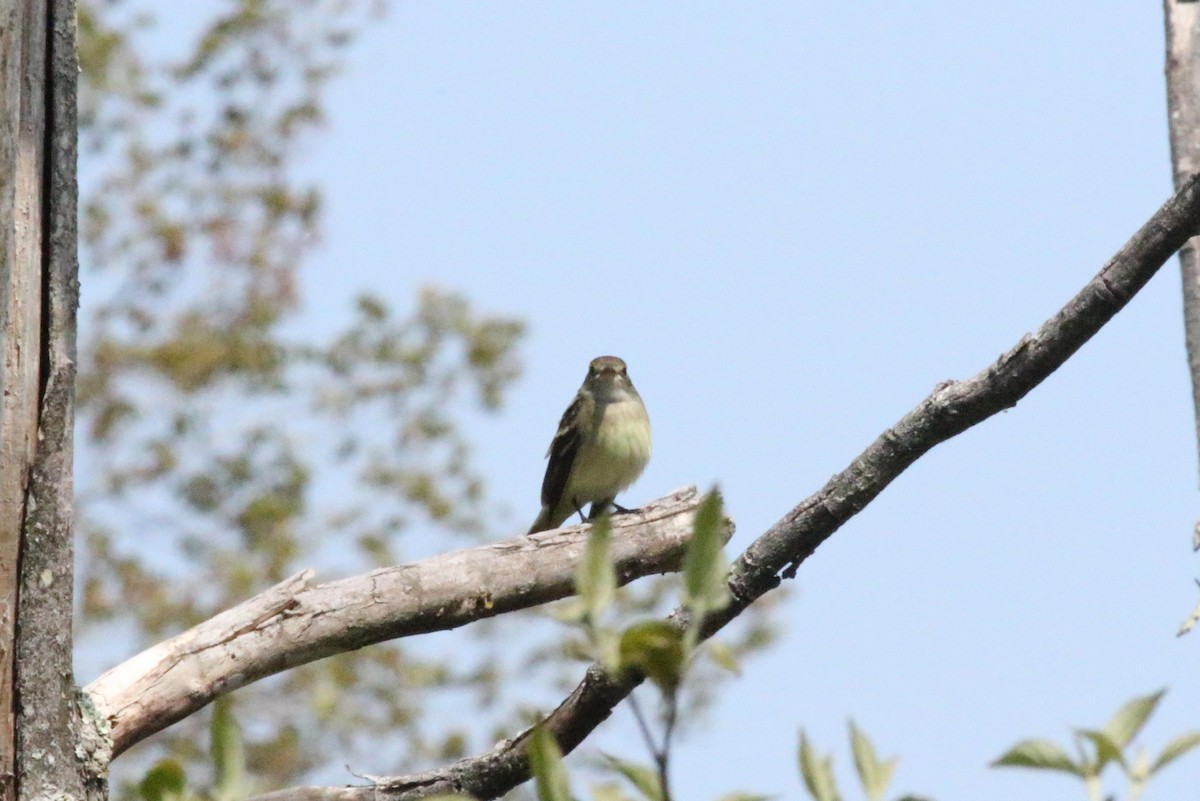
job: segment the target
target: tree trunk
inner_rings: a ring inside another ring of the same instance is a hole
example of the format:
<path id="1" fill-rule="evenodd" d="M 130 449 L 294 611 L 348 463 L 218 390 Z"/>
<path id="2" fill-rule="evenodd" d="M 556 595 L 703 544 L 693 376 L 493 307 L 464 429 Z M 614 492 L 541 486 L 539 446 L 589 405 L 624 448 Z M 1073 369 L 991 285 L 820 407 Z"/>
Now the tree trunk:
<path id="1" fill-rule="evenodd" d="M 78 296 L 76 237 L 76 61 L 74 0 L 0 0 L 0 258 L 0 471 L 0 799 L 104 799 L 106 762 L 97 725 L 83 722 L 71 666 L 72 565 L 72 432 L 74 413 L 75 314 Z"/>
<path id="2" fill-rule="evenodd" d="M 42 229 L 41 212 L 44 108 L 23 89 L 43 84 L 44 13 L 37 15 L 36 3 L 0 0 L 0 68 L 3 74 L 3 89 L 0 93 L 0 281 L 0 339 L 4 359 L 0 375 L 0 625 L 0 785 L 4 801 L 15 799 L 15 685 L 14 666 L 19 549 L 28 479 L 34 457 L 40 384 L 41 274 Z"/>
<path id="3" fill-rule="evenodd" d="M 1164 0 L 1164 15 L 1166 30 L 1166 69 L 1169 133 L 1174 181 L 1177 189 L 1191 175 L 1195 173 L 1200 162 L 1200 3 Z M 1200 238 L 1193 238 L 1180 250 L 1186 349 L 1192 383 L 1198 450 L 1200 454 L 1200 249 Z M 1200 525 L 1194 536 L 1194 544 L 1200 549 Z"/>

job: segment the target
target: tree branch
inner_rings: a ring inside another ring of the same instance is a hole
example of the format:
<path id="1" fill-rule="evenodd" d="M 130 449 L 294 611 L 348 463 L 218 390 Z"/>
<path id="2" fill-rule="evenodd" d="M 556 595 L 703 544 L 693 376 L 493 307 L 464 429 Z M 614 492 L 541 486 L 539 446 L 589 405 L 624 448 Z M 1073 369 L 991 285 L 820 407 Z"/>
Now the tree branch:
<path id="1" fill-rule="evenodd" d="M 1014 347 L 972 379 L 946 382 L 884 433 L 842 471 L 753 542 L 733 563 L 728 581 L 733 599 L 729 607 L 706 618 L 701 635 L 708 638 L 795 571 L 815 549 L 865 506 L 913 462 L 930 449 L 1017 402 L 1067 360 L 1138 292 L 1171 255 L 1200 230 L 1200 176 L 1191 176 L 1084 288 L 1034 334 L 1024 336 Z M 459 792 L 484 800 L 498 797 L 530 777 L 525 748 L 530 729 L 513 740 L 503 740 L 490 751 L 429 772 L 400 777 L 379 778 L 373 786 L 348 788 L 296 787 L 257 796 L 251 801 L 403 801 Z M 564 754 L 573 750 L 642 680 L 637 676 L 612 677 L 593 664 L 570 696 L 540 723 L 554 733 Z M 677 611 L 672 617 L 683 625 L 682 615 Z"/>
<path id="2" fill-rule="evenodd" d="M 574 571 L 590 533 L 590 526 L 571 527 L 454 552 L 309 588 L 312 571 L 304 571 L 250 600 L 149 649 L 106 672 L 85 688 L 100 713 L 111 721 L 114 755 L 201 708 L 217 697 L 262 678 L 311 661 L 389 639 L 454 628 L 470 622 L 564 598 L 574 593 Z M 621 584 L 642 576 L 677 570 L 691 532 L 694 513 L 700 502 L 695 488 L 686 488 L 659 499 L 632 514 L 613 516 L 612 550 Z M 732 533 L 732 523 L 727 524 L 726 538 Z"/>

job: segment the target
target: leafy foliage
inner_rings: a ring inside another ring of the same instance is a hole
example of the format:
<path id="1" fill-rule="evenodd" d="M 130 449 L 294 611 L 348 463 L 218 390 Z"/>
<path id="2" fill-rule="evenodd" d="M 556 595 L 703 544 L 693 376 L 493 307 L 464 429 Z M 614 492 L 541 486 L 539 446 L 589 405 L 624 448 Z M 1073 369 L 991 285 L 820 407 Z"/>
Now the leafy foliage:
<path id="1" fill-rule="evenodd" d="M 725 608 L 730 599 L 726 581 L 729 565 L 724 555 L 722 534 L 723 506 L 722 498 L 717 490 L 713 490 L 706 497 L 697 512 L 693 537 L 686 555 L 683 568 L 683 603 L 690 615 L 687 637 L 688 649 L 693 648 L 698 638 L 700 624 L 707 613 Z"/>
<path id="2" fill-rule="evenodd" d="M 531 734 L 528 750 L 531 767 L 537 791 L 538 801 L 571 801 L 572 797 L 566 771 L 562 761 L 562 754 L 552 734 L 543 728 L 537 726 Z"/>
<path id="3" fill-rule="evenodd" d="M 647 620 L 630 625 L 620 633 L 620 664 L 624 667 L 636 669 L 652 681 L 664 694 L 671 695 L 677 692 L 683 680 L 687 657 L 683 635 L 677 627 L 665 620 Z"/>
<path id="4" fill-rule="evenodd" d="M 832 766 L 832 756 L 821 757 L 811 745 L 805 733 L 801 730 L 798 757 L 800 774 L 809 793 L 815 801 L 841 801 L 837 791 Z"/>
<path id="5" fill-rule="evenodd" d="M 682 578 L 682 606 L 688 612 L 686 628 L 664 619 L 646 619 L 618 628 L 605 624 L 605 612 L 613 605 L 616 594 L 616 578 L 609 549 L 610 522 L 604 517 L 593 526 L 587 549 L 576 574 L 577 599 L 563 606 L 557 615 L 560 620 L 582 624 L 595 657 L 611 670 L 634 669 L 651 679 L 667 697 L 674 697 L 697 650 L 699 627 L 705 613 L 722 609 L 729 599 L 726 583 L 728 564 L 722 551 L 723 511 L 719 493 L 714 490 L 706 496 L 696 513 L 692 536 L 684 558 Z M 721 659 L 727 666 L 734 666 L 736 658 L 729 648 L 721 649 Z"/>
<path id="6" fill-rule="evenodd" d="M 852 750 L 856 769 L 860 782 L 869 801 L 881 801 L 888 786 L 891 782 L 898 759 L 894 758 L 884 761 L 879 761 L 872 743 L 865 733 L 850 720 L 849 726 Z"/>
<path id="7" fill-rule="evenodd" d="M 882 801 L 891 783 L 898 758 L 880 760 L 869 737 L 851 720 L 848 724 L 856 774 L 865 796 L 870 801 Z M 805 732 L 801 730 L 799 739 L 798 760 L 800 774 L 806 789 L 814 801 L 841 801 L 842 797 L 837 787 L 832 756 L 819 754 L 809 740 Z M 912 795 L 901 796 L 897 801 L 929 801 Z"/>
<path id="8" fill-rule="evenodd" d="M 726 585 L 728 565 L 723 553 L 724 516 L 720 494 L 715 489 L 704 498 L 695 516 L 692 536 L 684 556 L 681 593 L 685 624 L 676 619 L 645 619 L 622 626 L 607 624 L 605 612 L 613 605 L 616 578 L 609 551 L 610 523 L 605 517 L 594 524 L 585 553 L 576 574 L 577 600 L 562 607 L 558 619 L 581 625 L 587 636 L 590 655 L 612 672 L 636 671 L 649 679 L 661 695 L 659 707 L 661 735 L 656 739 L 635 695 L 628 700 L 646 745 L 657 766 L 652 769 L 609 756 L 604 766 L 627 779 L 650 801 L 670 801 L 669 768 L 672 738 L 679 716 L 679 692 L 699 652 L 699 631 L 706 613 L 722 609 L 730 601 Z M 602 785 L 597 791 L 600 796 L 615 799 L 624 797 L 617 785 Z M 732 649 L 722 649 L 720 659 L 727 667 L 735 661 Z"/>
<path id="9" fill-rule="evenodd" d="M 606 754 L 606 761 L 609 768 L 621 776 L 647 801 L 662 801 L 663 791 L 657 772 L 652 767 L 612 756 Z"/>
<path id="10" fill-rule="evenodd" d="M 1200 745 L 1200 732 L 1190 732 L 1177 736 L 1167 744 L 1157 758 L 1151 761 L 1143 748 L 1132 750 L 1131 745 L 1155 711 L 1165 692 L 1161 691 L 1131 699 L 1121 706 L 1102 729 L 1078 729 L 1075 733 L 1075 744 L 1079 757 L 1073 760 L 1062 747 L 1049 740 L 1029 739 L 1019 742 L 992 763 L 994 767 L 1015 767 L 1062 772 L 1082 779 L 1088 798 L 1100 798 L 1101 775 L 1110 764 L 1117 764 L 1126 775 L 1129 787 L 1128 796 L 1131 801 L 1140 797 L 1150 779 L 1165 767 Z"/>
<path id="11" fill-rule="evenodd" d="M 523 327 L 517 320 L 480 313 L 455 292 L 428 287 L 407 312 L 397 313 L 381 296 L 365 295 L 343 313 L 343 330 L 317 336 L 301 327 L 302 265 L 320 234 L 321 194 L 295 172 L 300 147 L 324 124 L 324 94 L 357 33 L 380 8 L 363 0 L 233 0 L 213 5 L 191 42 L 159 29 L 177 22 L 147 0 L 92 0 L 80 4 L 81 104 L 81 210 L 86 292 L 81 318 L 79 399 L 81 645 L 106 661 L 80 667 L 92 673 L 129 651 L 198 622 L 312 563 L 346 573 L 401 560 L 406 536 L 428 529 L 470 538 L 483 536 L 490 512 L 460 424 L 473 409 L 496 410 L 519 371 L 515 351 Z M 407 760 L 442 755 L 464 748 L 462 730 L 421 727 L 427 691 L 448 686 L 485 692 L 496 676 L 483 655 L 450 663 L 386 645 L 326 660 L 238 692 L 250 735 L 243 749 L 248 771 L 277 786 L 295 780 L 337 751 L 353 750 L 387 731 Z M 193 774 L 227 771 L 230 755 L 199 750 L 201 721 L 186 721 L 116 766 L 116 779 L 153 759 Z M 149 791 L 177 792 L 171 767 L 151 770 Z"/>

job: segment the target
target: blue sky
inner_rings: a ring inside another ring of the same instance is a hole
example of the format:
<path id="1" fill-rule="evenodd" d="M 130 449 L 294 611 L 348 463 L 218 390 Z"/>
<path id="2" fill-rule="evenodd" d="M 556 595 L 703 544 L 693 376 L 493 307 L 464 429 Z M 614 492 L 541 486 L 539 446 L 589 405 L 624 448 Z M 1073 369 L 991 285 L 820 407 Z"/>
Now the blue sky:
<path id="1" fill-rule="evenodd" d="M 655 458 L 624 504 L 640 503 L 684 484 L 721 484 L 738 527 L 733 554 L 819 486 L 942 380 L 973 375 L 1059 307 L 1170 193 L 1159 3 L 1013 3 L 398 3 L 354 49 L 348 73 L 333 88 L 328 135 L 312 143 L 304 167 L 326 190 L 326 238 L 305 272 L 306 326 L 336 329 L 353 294 L 368 288 L 405 308 L 423 284 L 462 290 L 482 309 L 526 318 L 525 373 L 501 416 L 472 421 L 479 467 L 510 515 L 498 528 L 519 532 L 536 513 L 545 446 L 593 355 L 623 356 L 655 423 Z M 1098 725 L 1128 696 L 1172 688 L 1144 738 L 1152 752 L 1180 731 L 1200 727 L 1199 635 L 1176 640 L 1173 632 L 1197 600 L 1189 533 L 1200 511 L 1175 262 L 1105 330 L 1022 404 L 928 454 L 803 565 L 779 619 L 785 637 L 724 690 L 720 701 L 677 747 L 678 797 L 704 799 L 738 787 L 800 799 L 794 754 L 799 727 L 834 756 L 845 796 L 854 798 L 844 721 L 852 716 L 887 754 L 901 754 L 894 789 L 945 798 L 1083 797 L 1082 789 L 1057 776 L 990 770 L 985 765 L 1021 736 L 1066 737 L 1069 725 Z M 1170 767 L 1146 798 L 1181 797 L 1200 781 L 1200 756 Z M 622 711 L 596 740 L 611 747 L 629 741 Z"/>

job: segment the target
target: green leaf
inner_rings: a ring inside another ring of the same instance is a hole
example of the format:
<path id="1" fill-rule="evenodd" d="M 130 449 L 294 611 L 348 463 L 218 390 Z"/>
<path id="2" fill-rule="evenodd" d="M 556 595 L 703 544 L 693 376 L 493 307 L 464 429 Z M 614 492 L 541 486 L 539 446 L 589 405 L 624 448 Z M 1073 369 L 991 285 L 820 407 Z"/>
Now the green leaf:
<path id="1" fill-rule="evenodd" d="M 852 749 L 856 770 L 869 801 L 879 801 L 883 796 L 892 777 L 898 760 L 894 759 L 881 763 L 869 738 L 850 719 L 849 726 Z"/>
<path id="2" fill-rule="evenodd" d="M 1104 727 L 1103 731 L 1122 749 L 1132 741 L 1152 714 L 1166 690 L 1164 689 L 1150 695 L 1136 698 L 1125 703 Z"/>
<path id="3" fill-rule="evenodd" d="M 726 643 L 710 639 L 706 645 L 706 650 L 715 664 L 736 676 L 741 676 L 741 667 L 737 656 L 733 649 Z"/>
<path id="4" fill-rule="evenodd" d="M 621 635 L 619 647 L 620 662 L 622 666 L 636 669 L 648 677 L 665 693 L 673 694 L 682 680 L 686 659 L 683 647 L 683 635 L 675 626 L 664 620 L 651 620 L 631 625 Z"/>
<path id="5" fill-rule="evenodd" d="M 1124 767 L 1126 763 L 1120 746 L 1104 731 L 1083 729 L 1076 731 L 1078 735 L 1087 739 L 1093 744 L 1096 752 L 1096 761 L 1093 772 L 1097 774 L 1105 768 L 1110 762 L 1117 762 Z"/>
<path id="6" fill-rule="evenodd" d="M 1149 769 L 1149 774 L 1152 775 L 1164 767 L 1198 746 L 1200 746 L 1200 732 L 1190 732 L 1176 737 L 1168 743 Z"/>
<path id="7" fill-rule="evenodd" d="M 832 771 L 832 760 L 828 758 L 821 758 L 810 745 L 805 733 L 802 729 L 800 733 L 799 760 L 800 772 L 809 793 L 816 801 L 840 801 Z"/>
<path id="8" fill-rule="evenodd" d="M 147 773 L 138 786 L 139 793 L 144 801 L 172 801 L 183 797 L 186 789 L 186 776 L 182 765 L 176 760 L 168 758 L 159 761 Z"/>
<path id="9" fill-rule="evenodd" d="M 616 771 L 628 780 L 642 795 L 648 801 L 662 801 L 663 795 L 657 770 L 647 766 L 617 758 L 607 754 L 603 754 L 610 768 Z"/>
<path id="10" fill-rule="evenodd" d="M 607 628 L 594 631 L 594 643 L 597 653 L 596 657 L 608 672 L 613 675 L 619 674 L 622 664 L 622 659 L 620 649 L 621 638 L 618 632 Z"/>
<path id="11" fill-rule="evenodd" d="M 693 535 L 684 558 L 683 568 L 684 604 L 692 614 L 695 623 L 707 612 L 723 608 L 730 601 L 726 582 L 728 563 L 722 551 L 723 517 L 721 495 L 715 488 L 705 498 L 696 513 Z"/>
<path id="12" fill-rule="evenodd" d="M 552 734 L 541 726 L 536 726 L 531 734 L 528 749 L 531 770 L 535 779 L 538 801 L 571 801 L 571 796 L 568 777 L 562 759 L 562 754 Z"/>
<path id="13" fill-rule="evenodd" d="M 601 615 L 612 603 L 617 585 L 616 576 L 610 554 L 611 520 L 605 516 L 595 521 L 587 543 L 584 556 L 577 569 L 575 580 L 577 593 L 584 602 L 589 624 L 594 625 Z"/>
<path id="14" fill-rule="evenodd" d="M 232 702 L 227 695 L 215 701 L 212 721 L 210 727 L 210 753 L 214 767 L 214 797 L 219 800 L 236 798 L 243 795 L 243 785 L 245 778 L 245 761 L 241 733 L 238 725 L 232 714 Z"/>
<path id="15" fill-rule="evenodd" d="M 1008 766 L 1059 771 L 1082 777 L 1086 774 L 1084 767 L 1073 762 L 1057 744 L 1051 741 L 1030 739 L 1019 742 L 991 764 L 992 768 Z"/>
<path id="16" fill-rule="evenodd" d="M 1144 747 L 1139 747 L 1131 763 L 1127 769 L 1127 774 L 1130 779 L 1131 786 L 1144 784 L 1149 775 L 1150 766 L 1148 757 Z"/>
<path id="17" fill-rule="evenodd" d="M 546 615 L 562 623 L 571 624 L 579 624 L 585 622 L 589 613 L 585 602 L 580 597 L 572 597 L 546 607 Z"/>

